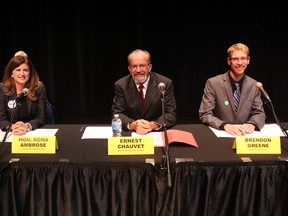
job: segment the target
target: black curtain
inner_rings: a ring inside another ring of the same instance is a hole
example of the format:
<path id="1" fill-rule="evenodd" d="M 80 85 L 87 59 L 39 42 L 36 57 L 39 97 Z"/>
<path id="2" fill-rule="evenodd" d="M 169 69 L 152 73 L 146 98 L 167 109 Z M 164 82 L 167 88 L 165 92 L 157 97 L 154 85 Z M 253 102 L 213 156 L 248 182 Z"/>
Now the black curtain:
<path id="1" fill-rule="evenodd" d="M 46 85 L 49 99 L 57 111 L 56 122 L 63 122 L 64 116 L 89 116 L 81 119 L 84 123 L 92 116 L 104 117 L 105 123 L 110 122 L 110 113 L 113 96 L 113 83 L 119 78 L 129 73 L 127 69 L 127 55 L 136 48 L 148 49 L 152 56 L 153 70 L 173 79 L 178 107 L 178 120 L 187 122 L 198 121 L 198 111 L 206 79 L 217 74 L 224 73 L 228 68 L 226 57 L 226 49 L 235 42 L 243 42 L 249 46 L 251 53 L 251 62 L 247 74 L 262 82 L 272 100 L 276 112 L 280 120 L 284 121 L 288 120 L 287 105 L 287 79 L 288 75 L 286 63 L 288 58 L 287 49 L 287 33 L 285 29 L 287 17 L 284 7 L 276 2 L 262 3 L 257 8 L 253 8 L 243 2 L 219 1 L 197 2 L 137 1 L 128 2 L 118 1 L 102 1 L 74 0 L 61 3 L 57 1 L 16 0 L 2 3 L 0 17 L 1 30 L 0 39 L 0 76 L 2 77 L 5 65 L 18 49 L 26 51 L 38 70 L 41 79 Z M 267 110 L 268 120 L 274 121 L 271 111 Z"/>

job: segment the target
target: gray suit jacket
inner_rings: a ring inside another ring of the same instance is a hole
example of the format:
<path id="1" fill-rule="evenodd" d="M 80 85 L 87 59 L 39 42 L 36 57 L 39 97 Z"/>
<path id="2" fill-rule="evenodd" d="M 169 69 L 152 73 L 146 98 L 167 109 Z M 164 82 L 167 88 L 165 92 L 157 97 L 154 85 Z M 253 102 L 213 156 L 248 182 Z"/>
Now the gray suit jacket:
<path id="1" fill-rule="evenodd" d="M 115 95 L 113 101 L 112 110 L 112 114 L 118 113 L 122 121 L 122 126 L 124 130 L 128 130 L 127 125 L 128 123 L 138 119 L 145 119 L 149 121 L 154 121 L 159 123 L 163 125 L 162 110 L 162 94 L 158 88 L 158 84 L 162 82 L 166 85 L 165 98 L 165 105 L 164 103 L 165 111 L 165 116 L 166 124 L 167 128 L 174 126 L 176 123 L 176 101 L 174 95 L 173 85 L 172 80 L 162 75 L 158 74 L 154 72 L 150 72 L 150 80 L 147 88 L 144 105 L 142 106 L 140 99 L 139 93 L 132 77 L 130 74 L 126 76 L 121 78 L 114 83 L 114 87 Z"/>
<path id="2" fill-rule="evenodd" d="M 233 124 L 242 124 L 247 122 L 252 123 L 260 130 L 261 130 L 265 123 L 266 116 L 264 111 L 263 104 L 261 97 L 261 94 L 256 86 L 257 81 L 250 77 L 246 75 L 244 75 L 241 92 L 240 102 L 237 113 L 233 104 L 233 92 L 229 76 L 229 72 L 224 73 L 208 79 L 205 85 L 204 93 L 202 99 L 199 110 L 199 116 L 201 121 L 205 124 L 212 127 L 219 129 L 223 122 L 227 122 Z"/>

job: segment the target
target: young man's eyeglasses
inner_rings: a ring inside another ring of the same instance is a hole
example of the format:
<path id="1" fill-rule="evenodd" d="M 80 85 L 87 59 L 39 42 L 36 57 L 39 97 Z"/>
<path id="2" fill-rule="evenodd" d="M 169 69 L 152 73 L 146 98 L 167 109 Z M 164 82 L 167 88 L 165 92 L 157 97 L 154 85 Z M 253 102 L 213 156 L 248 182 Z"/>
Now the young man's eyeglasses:
<path id="1" fill-rule="evenodd" d="M 237 58 L 239 57 L 234 57 L 229 59 L 233 62 L 241 62 L 239 61 L 243 62 L 247 61 L 249 58 L 250 57 L 245 57 Z"/>

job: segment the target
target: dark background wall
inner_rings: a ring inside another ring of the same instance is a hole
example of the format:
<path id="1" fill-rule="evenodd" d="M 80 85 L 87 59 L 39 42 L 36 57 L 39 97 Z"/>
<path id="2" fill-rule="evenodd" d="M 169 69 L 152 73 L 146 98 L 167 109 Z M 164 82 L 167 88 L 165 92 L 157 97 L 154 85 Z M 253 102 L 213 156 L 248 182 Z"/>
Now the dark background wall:
<path id="1" fill-rule="evenodd" d="M 226 57 L 226 49 L 235 42 L 243 42 L 249 46 L 251 54 L 251 61 L 247 74 L 262 82 L 272 100 L 276 113 L 281 121 L 287 121 L 288 114 L 287 83 L 288 72 L 287 15 L 283 7 L 276 2 L 262 3 L 256 7 L 251 7 L 248 2 L 236 1 L 187 2 L 177 1 L 141 1 L 137 0 L 129 2 L 123 1 L 48 1 L 15 0 L 6 2 L 1 8 L 0 19 L 1 30 L 0 37 L 0 76 L 2 77 L 5 66 L 17 50 L 25 50 L 38 70 L 41 80 L 45 83 L 49 99 L 56 109 L 56 123 L 72 123 L 85 122 L 89 123 L 110 122 L 109 118 L 113 96 L 113 83 L 119 78 L 129 73 L 127 69 L 127 56 L 133 49 L 140 48 L 148 50 L 152 56 L 153 70 L 173 79 L 178 109 L 179 122 L 198 121 L 198 110 L 206 79 L 217 74 L 224 73 L 228 68 Z M 273 116 L 271 110 L 267 109 L 268 121 L 273 121 Z"/>

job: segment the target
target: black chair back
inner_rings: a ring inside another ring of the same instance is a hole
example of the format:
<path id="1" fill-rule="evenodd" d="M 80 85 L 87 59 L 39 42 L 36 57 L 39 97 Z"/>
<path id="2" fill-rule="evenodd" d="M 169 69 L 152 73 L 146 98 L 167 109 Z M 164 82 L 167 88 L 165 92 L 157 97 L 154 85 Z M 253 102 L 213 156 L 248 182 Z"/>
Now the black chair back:
<path id="1" fill-rule="evenodd" d="M 46 106 L 45 120 L 45 124 L 54 124 L 54 114 L 53 107 L 49 101 L 47 99 Z"/>

